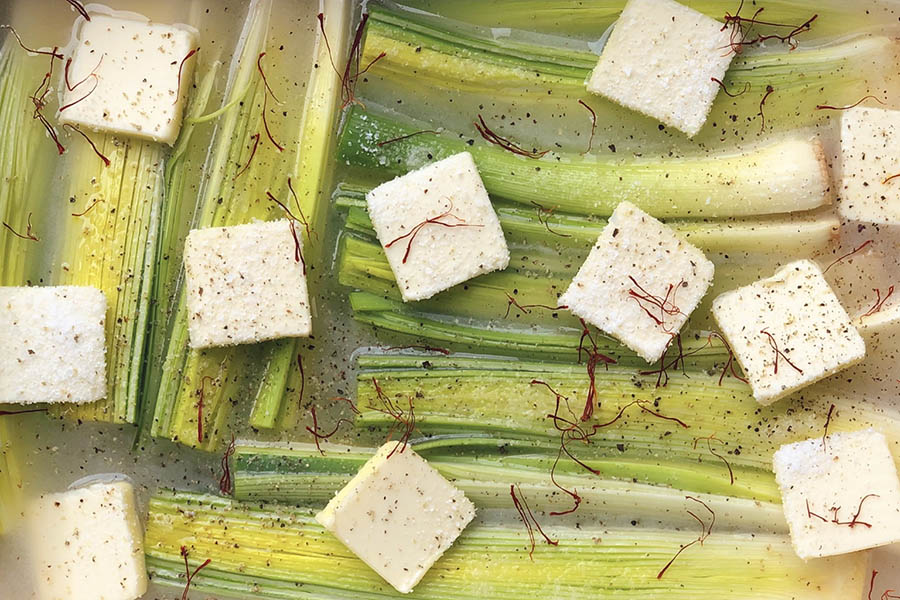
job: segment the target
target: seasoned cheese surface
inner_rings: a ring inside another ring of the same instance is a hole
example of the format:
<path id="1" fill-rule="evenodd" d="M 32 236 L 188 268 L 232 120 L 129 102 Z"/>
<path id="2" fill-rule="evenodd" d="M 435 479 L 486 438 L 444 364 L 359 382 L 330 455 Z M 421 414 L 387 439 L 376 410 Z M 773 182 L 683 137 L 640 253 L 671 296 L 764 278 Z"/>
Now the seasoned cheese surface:
<path id="1" fill-rule="evenodd" d="M 860 106 L 843 111 L 841 116 L 840 169 L 841 175 L 838 206 L 839 211 L 845 219 L 882 224 L 900 224 L 900 178 L 887 180 L 900 172 L 900 111 Z"/>
<path id="2" fill-rule="evenodd" d="M 192 230 L 186 240 L 184 253 L 189 319 L 188 325 L 191 346 L 197 348 L 234 345 L 288 337 L 307 337 L 311 331 L 311 312 L 303 263 L 296 255 L 298 242 L 302 246 L 302 225 L 295 222 L 296 242 L 288 221 L 281 220 L 228 227 Z"/>
<path id="3" fill-rule="evenodd" d="M 353 478 L 315 518 L 319 522 L 398 591 L 408 594 L 475 516 L 475 508 L 462 492 L 454 486 L 410 448 L 393 441 L 384 444 Z"/>
<path id="4" fill-rule="evenodd" d="M 774 454 L 774 470 L 782 495 L 784 512 L 790 528 L 793 545 L 800 558 L 809 559 L 857 551 L 900 541 L 900 485 L 894 460 L 884 435 L 871 430 L 848 433 L 837 433 L 783 446 Z"/>
<path id="5" fill-rule="evenodd" d="M 402 297 L 405 301 L 422 300 L 479 275 L 506 268 L 509 262 L 509 253 L 499 221 L 482 182 L 471 154 L 462 152 L 387 182 L 370 191 L 366 197 L 369 215 L 396 279 Z"/>
<path id="6" fill-rule="evenodd" d="M 82 403 L 96 401 L 107 396 L 105 323 L 107 304 L 104 294 L 94 287 L 56 286 L 52 287 L 0 287 L 0 403 L 57 403 L 61 402 Z"/>
<path id="7" fill-rule="evenodd" d="M 712 313 L 750 382 L 754 397 L 762 404 L 769 404 L 799 389 L 860 361 L 865 355 L 865 343 L 816 264 L 807 260 L 800 260 L 787 265 L 768 278 L 718 296 L 713 302 Z"/>
<path id="8" fill-rule="evenodd" d="M 649 362 L 657 361 L 705 294 L 713 278 L 714 266 L 699 249 L 684 241 L 670 228 L 628 202 L 618 205 L 581 268 L 559 301 L 575 314 L 619 340 Z"/>
<path id="9" fill-rule="evenodd" d="M 184 101 L 192 79 L 192 70 L 196 57 L 187 58 L 190 52 L 198 47 L 195 34 L 186 28 L 97 14 L 92 14 L 90 22 L 81 22 L 71 63 L 62 77 L 59 122 L 83 126 L 89 129 L 121 134 L 173 144 L 180 130 Z"/>
<path id="10" fill-rule="evenodd" d="M 657 119 L 692 136 L 699 132 L 705 121 L 720 87 L 712 78 L 722 80 L 734 54 L 730 47 L 731 33 L 722 23 L 672 0 L 629 0 L 617 21 L 587 84 L 588 91 L 602 95 L 622 105 Z"/>

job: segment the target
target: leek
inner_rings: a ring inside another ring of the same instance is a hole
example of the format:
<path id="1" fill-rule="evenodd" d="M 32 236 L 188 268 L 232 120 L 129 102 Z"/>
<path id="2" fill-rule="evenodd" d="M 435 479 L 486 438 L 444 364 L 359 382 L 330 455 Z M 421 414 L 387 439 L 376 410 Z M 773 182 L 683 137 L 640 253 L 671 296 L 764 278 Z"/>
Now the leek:
<path id="1" fill-rule="evenodd" d="M 364 93 L 369 98 L 386 104 L 400 96 L 420 96 L 422 87 L 458 95 L 455 105 L 474 107 L 487 101 L 515 115 L 517 106 L 533 109 L 543 104 L 572 112 L 578 98 L 589 103 L 595 109 L 600 139 L 622 140 L 622 122 L 640 131 L 654 122 L 586 92 L 584 83 L 597 60 L 597 45 L 555 37 L 502 36 L 491 30 L 439 19 L 390 6 L 371 6 L 363 58 L 365 65 L 383 51 L 387 55 L 372 66 Z M 769 85 L 779 94 L 767 107 L 766 122 L 782 129 L 802 127 L 825 121 L 830 116 L 814 109 L 820 103 L 850 103 L 880 87 L 883 76 L 873 65 L 883 64 L 874 55 L 890 60 L 894 44 L 889 37 L 861 35 L 827 44 L 806 45 L 827 16 L 818 8 L 803 7 L 799 23 L 820 12 L 820 16 L 807 33 L 797 37 L 800 47 L 795 51 L 787 44 L 770 44 L 765 48 L 749 48 L 735 57 L 724 81 L 727 90 L 748 90 L 733 98 L 721 93 L 710 114 L 707 126 L 695 140 L 711 145 L 721 145 L 721 137 L 732 134 L 735 141 L 760 133 L 759 102 Z M 671 143 L 664 135 L 640 134 L 668 149 Z M 720 3 L 717 18 L 738 7 Z M 594 38 L 602 35 L 602 27 L 594 32 Z M 646 152 L 649 147 L 644 143 L 639 151 Z"/>
<path id="2" fill-rule="evenodd" d="M 838 236 L 840 223 L 831 211 L 818 211 L 806 216 L 779 218 L 733 219 L 719 220 L 694 220 L 678 219 L 665 221 L 688 241 L 708 252 L 736 252 L 783 253 L 811 255 L 824 250 Z M 590 218 L 580 215 L 557 212 L 554 205 L 527 208 L 494 201 L 494 207 L 508 242 L 536 247 L 543 245 L 563 249 L 572 247 L 586 249 L 592 246 L 606 224 L 606 219 Z M 372 223 L 368 216 L 365 197 L 368 188 L 344 183 L 337 188 L 334 199 L 334 206 L 346 214 L 344 229 L 370 236 L 374 235 Z"/>
<path id="3" fill-rule="evenodd" d="M 46 202 L 43 196 L 56 151 L 40 122 L 32 118 L 34 107 L 29 98 L 31 92 L 40 82 L 46 63 L 42 62 L 45 57 L 29 58 L 10 32 L 0 47 L 0 130 L 7 133 L 0 138 L 0 180 L 4 181 L 0 189 L 0 223 L 0 285 L 7 286 L 34 283 L 34 271 L 45 246 L 51 241 L 46 239 L 42 207 Z M 26 234 L 29 222 L 34 226 L 33 233 L 43 241 L 37 242 L 17 237 L 9 228 L 22 235 Z"/>
<path id="4" fill-rule="evenodd" d="M 642 472 L 641 464 L 632 465 L 632 475 L 624 479 L 593 475 L 561 462 L 555 470 L 554 479 L 568 489 L 577 489 L 582 501 L 575 516 L 599 516 L 608 524 L 636 519 L 643 524 L 681 526 L 690 525 L 689 515 L 679 513 L 686 489 L 707 494 L 706 501 L 717 514 L 717 523 L 725 528 L 784 533 L 779 496 L 758 500 L 740 498 L 721 484 L 721 474 L 714 470 L 704 471 L 706 463 L 676 470 L 672 487 L 635 482 Z M 320 506 L 328 501 L 374 453 L 376 449 L 321 442 L 322 455 L 313 443 L 267 443 L 242 441 L 237 444 L 234 459 L 234 497 L 239 500 L 289 503 L 293 505 Z M 414 443 L 411 448 L 427 458 L 430 464 L 466 493 L 479 509 L 509 508 L 509 484 L 520 484 L 533 508 L 546 511 L 568 509 L 572 502 L 549 479 L 550 464 L 525 444 L 509 441 L 499 443 L 495 438 L 468 438 L 455 437 Z"/>
<path id="5" fill-rule="evenodd" d="M 19 469 L 13 451 L 11 435 L 6 421 L 0 418 L 0 537 L 6 531 L 12 528 L 17 516 L 22 498 L 22 481 Z"/>
<path id="6" fill-rule="evenodd" d="M 762 146 L 750 152 L 662 159 L 637 158 L 620 160 L 605 156 L 589 157 L 560 153 L 537 160 L 513 154 L 503 149 L 479 142 L 470 146 L 459 136 L 447 133 L 418 135 L 383 145 L 378 144 L 428 128 L 405 124 L 373 111 L 371 107 L 367 112 L 351 108 L 342 132 L 338 157 L 349 164 L 390 173 L 402 173 L 463 151 L 472 153 L 489 194 L 526 205 L 545 202 L 548 197 L 559 210 L 588 215 L 609 215 L 618 203 L 624 200 L 631 201 L 656 217 L 733 217 L 774 214 L 810 210 L 829 204 L 831 200 L 830 184 L 821 144 L 798 138 L 790 138 Z"/>
<path id="7" fill-rule="evenodd" d="M 677 531 L 638 527 L 545 527 L 550 534 L 560 539 L 559 547 L 539 546 L 530 561 L 524 528 L 476 522 L 469 526 L 455 543 L 430 570 L 409 598 L 478 598 L 517 599 L 525 595 L 554 598 L 692 599 L 712 593 L 733 599 L 841 599 L 860 596 L 866 583 L 868 564 L 860 553 L 805 563 L 796 557 L 786 536 L 714 531 L 703 544 L 682 553 L 662 579 L 656 576 L 681 545 L 697 538 L 694 529 Z M 370 599 L 401 596 L 316 523 L 311 510 L 255 503 L 245 504 L 208 495 L 164 491 L 151 498 L 145 541 L 148 571 L 156 584 L 184 589 L 185 566 L 179 549 L 186 547 L 192 567 L 209 558 L 211 562 L 192 579 L 191 590 L 251 598 L 305 599 Z"/>
<path id="8" fill-rule="evenodd" d="M 274 159 L 261 114 L 266 89 L 256 63 L 266 44 L 272 0 L 260 0 L 251 4 L 229 78 L 206 166 L 207 176 L 200 192 L 194 227 L 224 226 L 283 217 L 280 207 L 266 200 L 266 191 L 292 205 L 287 179 L 293 174 L 293 187 L 302 211 L 314 224 L 319 217 L 318 204 L 330 138 L 330 129 L 338 87 L 335 73 L 313 68 L 304 111 L 293 120 L 276 117 L 269 100 L 269 127 L 287 148 Z M 215 450 L 237 399 L 248 395 L 258 380 L 253 374 L 268 365 L 268 372 L 263 375 L 262 395 L 257 395 L 256 426 L 278 413 L 287 366 L 294 353 L 293 344 L 274 342 L 238 348 L 214 348 L 200 351 L 189 349 L 184 290 L 177 290 L 175 310 L 150 431 L 152 435 L 165 437 L 207 450 Z M 335 35 L 331 44 L 343 43 L 339 33 L 349 14 L 337 4 L 329 15 Z M 214 382 L 203 389 L 202 438 L 198 421 L 201 384 L 208 377 Z M 289 65 L 271 63 L 268 74 L 270 80 Z M 254 157 L 254 135 L 262 135 Z M 316 238 L 303 244 L 309 248 L 316 246 Z M 281 167 L 285 160 L 293 163 L 289 170 Z M 322 54 L 320 41 L 315 52 Z"/>
<path id="9" fill-rule="evenodd" d="M 449 3 L 438 0 L 404 0 L 403 5 L 431 12 L 453 19 L 461 19 L 487 27 L 510 27 L 536 31 L 563 32 L 567 35 L 584 35 L 594 39 L 607 27 L 615 22 L 627 0 L 599 0 L 588 3 L 578 0 L 495 0 L 489 4 L 476 0 L 459 0 Z M 814 27 L 802 35 L 803 41 L 821 36 L 842 35 L 849 29 L 858 29 L 878 24 L 876 15 L 869 15 L 843 2 L 832 0 L 758 0 L 752 5 L 754 9 L 764 8 L 767 21 L 786 23 L 802 23 L 814 13 L 820 14 Z M 729 0 L 691 0 L 690 7 L 715 19 L 723 20 L 725 13 L 735 13 L 738 4 Z"/>

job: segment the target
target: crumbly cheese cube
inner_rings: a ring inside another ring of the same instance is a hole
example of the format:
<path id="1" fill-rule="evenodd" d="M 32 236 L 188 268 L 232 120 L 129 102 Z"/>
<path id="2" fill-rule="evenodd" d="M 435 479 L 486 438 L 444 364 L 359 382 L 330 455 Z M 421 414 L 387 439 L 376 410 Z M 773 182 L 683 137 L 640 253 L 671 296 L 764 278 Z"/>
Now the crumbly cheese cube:
<path id="1" fill-rule="evenodd" d="M 382 244 L 404 301 L 422 300 L 484 273 L 505 269 L 509 262 L 509 253 L 503 233 L 471 154 L 462 152 L 382 184 L 367 194 L 368 211 L 378 238 Z"/>
<path id="2" fill-rule="evenodd" d="M 311 334 L 311 312 L 303 260 L 297 261 L 298 247 L 302 253 L 302 226 L 295 224 L 296 238 L 287 219 L 227 227 L 192 230 L 186 240 L 184 252 L 189 318 L 189 334 L 191 346 L 197 348 L 234 345 L 290 337 L 305 337 Z"/>
<path id="3" fill-rule="evenodd" d="M 731 32 L 723 29 L 723 24 L 692 9 L 671 0 L 629 0 L 622 12 L 587 83 L 587 91 L 607 97 L 615 102 L 659 120 L 692 136 L 700 131 L 720 87 L 711 78 L 722 80 L 734 54 L 730 47 Z"/>
<path id="4" fill-rule="evenodd" d="M 110 132 L 173 144 L 180 130 L 184 101 L 190 86 L 194 57 L 188 58 L 189 53 L 197 48 L 196 35 L 188 28 L 92 13 L 90 21 L 81 21 L 76 36 L 72 60 L 60 83 L 61 94 L 59 122 L 81 125 L 94 130 Z"/>
<path id="5" fill-rule="evenodd" d="M 584 263 L 559 301 L 575 314 L 611 335 L 649 362 L 657 361 L 708 290 L 713 278 L 714 266 L 700 250 L 678 237 L 673 230 L 630 203 L 622 202 L 616 208 Z"/>
<path id="6" fill-rule="evenodd" d="M 104 600 L 135 600 L 143 595 L 148 586 L 143 547 L 143 533 L 137 511 L 132 485 L 124 480 L 108 483 L 97 483 L 65 492 L 43 496 L 28 510 L 30 539 L 34 546 L 35 584 L 35 597 L 41 600 L 68 600 L 73 598 Z"/>
<path id="7" fill-rule="evenodd" d="M 106 298 L 100 290 L 92 287 L 57 286 L 53 287 L 0 287 L 0 403 L 85 403 L 103 399 L 107 394 L 105 320 L 107 307 Z"/>
<path id="8" fill-rule="evenodd" d="M 475 508 L 462 492 L 454 486 L 410 448 L 393 441 L 383 445 L 376 453 L 316 517 L 317 521 L 328 530 L 399 592 L 408 594 L 431 567 L 451 545 L 474 517 Z"/>
<path id="9" fill-rule="evenodd" d="M 750 383 L 754 396 L 759 403 L 768 405 L 796 390 L 816 382 L 860 361 L 865 355 L 865 343 L 816 264 L 806 259 L 785 265 L 771 277 L 720 295 L 713 302 L 712 313 Z"/>
<path id="10" fill-rule="evenodd" d="M 844 111 L 841 118 L 840 168 L 841 174 L 841 185 L 838 204 L 839 212 L 845 219 L 882 224 L 900 224 L 900 179 L 884 181 L 900 172 L 900 111 L 866 107 L 856 107 Z"/>
<path id="11" fill-rule="evenodd" d="M 872 430 L 847 433 L 837 433 L 783 446 L 774 454 L 774 470 L 782 495 L 784 512 L 790 529 L 792 541 L 798 556 L 805 559 L 837 555 L 894 543 L 900 541 L 900 484 L 894 460 L 884 436 Z"/>

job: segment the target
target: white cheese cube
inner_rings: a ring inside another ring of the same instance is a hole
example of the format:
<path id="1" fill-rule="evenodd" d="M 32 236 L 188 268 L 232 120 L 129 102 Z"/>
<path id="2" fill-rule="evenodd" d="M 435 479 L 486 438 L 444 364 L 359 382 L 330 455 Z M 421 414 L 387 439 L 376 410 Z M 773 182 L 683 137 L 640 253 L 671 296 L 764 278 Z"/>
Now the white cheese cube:
<path id="1" fill-rule="evenodd" d="M 392 441 L 383 445 L 376 453 L 316 517 L 317 521 L 328 530 L 399 592 L 408 594 L 431 567 L 452 544 L 475 515 L 475 507 L 464 495 L 410 448 Z"/>
<path id="2" fill-rule="evenodd" d="M 184 251 L 190 343 L 193 348 L 234 345 L 290 337 L 305 337 L 311 334 L 311 311 L 303 262 L 296 260 L 297 245 L 302 245 L 302 225 L 295 223 L 296 239 L 287 220 L 280 220 L 227 227 L 192 230 L 187 237 Z"/>
<path id="3" fill-rule="evenodd" d="M 173 144 L 180 130 L 184 101 L 190 86 L 192 70 L 196 57 L 187 58 L 190 52 L 197 48 L 196 35 L 186 28 L 92 13 L 90 21 L 82 22 L 76 33 L 71 63 L 62 76 L 59 121 L 98 130 Z"/>
<path id="4" fill-rule="evenodd" d="M 105 320 L 107 305 L 104 293 L 93 287 L 59 286 L 55 287 L 0 287 L 0 403 L 85 403 L 103 399 L 107 394 Z"/>
<path id="5" fill-rule="evenodd" d="M 719 22 L 692 9 L 671 0 L 629 0 L 622 12 L 587 83 L 587 91 L 607 97 L 615 102 L 659 120 L 692 136 L 699 132 L 706 119 L 720 86 L 712 78 L 722 80 L 734 54 L 730 47 L 731 33 Z"/>
<path id="6" fill-rule="evenodd" d="M 622 202 L 616 208 L 584 263 L 559 301 L 575 314 L 614 337 L 649 362 L 657 361 L 697 306 L 712 282 L 715 267 L 699 249 L 684 241 L 670 228 L 630 203 Z"/>
<path id="7" fill-rule="evenodd" d="M 35 573 L 35 597 L 40 600 L 94 599 L 99 600 L 135 600 L 143 595 L 148 586 L 143 547 L 143 533 L 137 511 L 132 485 L 124 480 L 110 483 L 96 483 L 66 492 L 42 496 L 28 511 L 29 539 L 33 545 Z"/>
<path id="8" fill-rule="evenodd" d="M 422 300 L 484 273 L 505 269 L 509 262 L 509 254 L 503 233 L 471 154 L 462 152 L 380 185 L 367 194 L 368 211 L 378 238 L 382 245 L 404 301 Z"/>
<path id="9" fill-rule="evenodd" d="M 839 212 L 845 219 L 882 224 L 900 224 L 900 178 L 886 181 L 889 177 L 900 173 L 900 111 L 866 107 L 857 107 L 843 111 L 841 119 L 840 169 L 841 173 L 841 185 L 838 204 Z"/>
<path id="10" fill-rule="evenodd" d="M 806 259 L 787 264 L 771 277 L 720 295 L 713 302 L 712 313 L 750 383 L 754 396 L 759 403 L 768 405 L 796 390 L 816 382 L 860 361 L 865 355 L 865 343 L 816 264 Z"/>
<path id="11" fill-rule="evenodd" d="M 790 529 L 792 541 L 798 556 L 805 559 L 837 555 L 894 543 L 900 541 L 900 485 L 894 461 L 884 435 L 871 430 L 848 433 L 837 433 L 822 437 L 783 446 L 774 454 L 774 470 L 782 495 L 784 512 Z"/>

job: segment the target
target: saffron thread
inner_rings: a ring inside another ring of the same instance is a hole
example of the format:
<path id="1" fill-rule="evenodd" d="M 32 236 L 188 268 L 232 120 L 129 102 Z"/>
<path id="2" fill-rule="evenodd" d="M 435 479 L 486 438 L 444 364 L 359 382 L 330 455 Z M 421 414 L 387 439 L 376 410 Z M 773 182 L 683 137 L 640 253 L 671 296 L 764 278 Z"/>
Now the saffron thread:
<path id="1" fill-rule="evenodd" d="M 766 91 L 759 104 L 759 111 L 758 115 L 761 119 L 760 132 L 761 134 L 765 129 L 765 122 L 764 105 L 768 98 L 776 90 L 770 85 L 766 85 Z"/>
<path id="2" fill-rule="evenodd" d="M 543 530 L 532 512 L 522 491 L 518 484 L 510 484 L 510 494 L 514 505 L 527 531 L 530 543 L 529 557 L 532 561 L 536 545 L 535 542 L 534 529 L 536 528 L 548 545 L 558 546 L 559 541 L 551 539 Z"/>
<path id="3" fill-rule="evenodd" d="M 729 92 L 726 86 L 720 79 L 714 77 L 710 77 L 711 81 L 717 83 L 725 94 L 730 97 L 733 98 L 740 96 L 747 92 L 751 89 L 749 82 L 745 82 L 744 87 L 740 92 L 735 93 Z"/>
<path id="4" fill-rule="evenodd" d="M 27 218 L 26 233 L 22 234 L 16 231 L 6 222 L 2 222 L 2 225 L 9 230 L 12 234 L 21 239 L 37 242 L 41 240 L 33 234 L 31 221 L 32 213 L 28 212 Z"/>
<path id="5" fill-rule="evenodd" d="M 481 114 L 477 114 L 478 121 L 474 122 L 475 127 L 481 136 L 487 141 L 515 154 L 529 158 L 538 159 L 547 154 L 549 150 L 538 151 L 534 150 L 529 151 L 508 139 L 502 136 L 490 129 L 484 120 Z"/>
<path id="6" fill-rule="evenodd" d="M 181 84 L 183 69 L 185 62 L 195 55 L 200 51 L 199 45 L 197 48 L 190 50 L 186 56 L 180 61 L 177 77 L 177 82 L 176 95 L 172 105 L 177 104 L 181 94 Z"/>
<path id="7" fill-rule="evenodd" d="M 725 442 L 719 439 L 713 434 L 709 436 L 698 437 L 693 440 L 693 449 L 696 450 L 699 441 L 704 440 L 707 442 L 708 452 L 723 462 L 727 468 L 730 480 L 730 485 L 734 485 L 734 475 L 732 467 L 727 459 L 712 448 L 711 442 L 714 441 L 718 442 L 725 446 Z"/>
<path id="8" fill-rule="evenodd" d="M 387 435 L 387 441 L 391 441 L 398 427 L 402 427 L 402 434 L 387 457 L 389 459 L 398 451 L 402 454 L 405 450 L 415 427 L 416 420 L 412 398 L 408 396 L 408 411 L 404 411 L 400 406 L 384 393 L 376 378 L 372 377 L 372 381 L 378 401 L 381 403 L 381 407 L 371 406 L 367 407 L 388 416 L 394 421 Z"/>
<path id="9" fill-rule="evenodd" d="M 884 297 L 882 299 L 881 293 L 879 289 L 872 289 L 876 294 L 876 300 L 873 306 L 865 313 L 861 316 L 868 317 L 873 315 L 876 313 L 881 311 L 886 301 L 890 298 L 894 291 L 894 287 L 892 284 L 888 289 Z"/>
<path id="10" fill-rule="evenodd" d="M 230 457 L 233 456 L 236 450 L 235 434 L 231 433 L 231 441 L 225 450 L 221 460 L 222 475 L 219 481 L 219 488 L 221 493 L 225 495 L 231 495 L 233 488 L 232 476 L 229 461 Z"/>
<path id="11" fill-rule="evenodd" d="M 466 223 L 464 219 L 453 214 L 453 203 L 450 199 L 448 209 L 444 212 L 437 216 L 426 219 L 415 226 L 408 232 L 396 238 L 385 244 L 385 248 L 389 248 L 396 243 L 408 238 L 406 249 L 401 262 L 405 265 L 410 254 L 412 245 L 416 237 L 422 229 L 429 225 L 437 225 L 448 228 L 463 227 L 473 227 L 480 228 L 484 225 Z M 456 220 L 456 223 L 447 223 L 440 220 L 445 218 L 451 218 Z"/>
<path id="12" fill-rule="evenodd" d="M 87 21 L 92 21 L 90 16 L 82 4 L 76 0 L 65 0 Z"/>
<path id="13" fill-rule="evenodd" d="M 715 512 L 703 501 L 691 496 L 686 496 L 686 499 L 699 503 L 711 516 L 711 520 L 708 527 L 705 521 L 689 510 L 685 511 L 701 525 L 701 532 L 697 538 L 687 544 L 681 546 L 669 562 L 661 569 L 657 575 L 657 579 L 661 579 L 667 571 L 681 554 L 690 547 L 698 543 L 702 546 L 705 541 L 711 534 L 716 518 Z"/>
<path id="14" fill-rule="evenodd" d="M 233 180 L 235 180 L 241 175 L 249 168 L 252 161 L 256 153 L 262 135 L 258 132 L 250 137 L 254 142 L 248 159 L 246 163 L 234 177 Z"/>
<path id="15" fill-rule="evenodd" d="M 597 118 L 595 111 L 587 104 L 583 100 L 579 99 L 578 103 L 585 107 L 589 111 L 591 118 L 591 131 L 588 146 L 586 150 L 581 154 L 583 155 L 587 154 L 591 151 L 595 133 Z"/>
<path id="16" fill-rule="evenodd" d="M 555 208 L 548 209 L 535 201 L 531 201 L 531 204 L 535 206 L 537 210 L 537 214 L 539 222 L 544 225 L 548 232 L 557 236 L 567 238 L 572 237 L 572 234 L 564 234 L 556 231 L 551 228 L 549 222 L 549 218 L 555 212 Z"/>
<path id="17" fill-rule="evenodd" d="M 851 105 L 843 106 L 822 105 L 818 105 L 814 108 L 817 110 L 848 110 L 854 108 L 858 106 L 868 99 L 871 99 L 883 105 L 886 103 L 874 95 L 868 95 L 863 97 Z"/>
<path id="18" fill-rule="evenodd" d="M 862 250 L 869 245 L 873 243 L 874 240 L 869 239 L 871 240 L 867 240 L 860 245 L 849 252 L 841 256 L 827 266 L 823 271 L 823 273 L 827 273 L 832 267 L 846 259 L 856 254 Z"/>
<path id="19" fill-rule="evenodd" d="M 337 423 L 332 431 L 328 433 L 320 433 L 315 404 L 309 407 L 312 420 L 312 427 L 308 426 L 304 428 L 313 435 L 315 444 L 317 449 L 323 457 L 325 453 L 320 444 L 320 440 L 327 440 L 337 433 L 341 426 L 345 423 L 352 426 L 352 422 L 343 418 L 338 419 Z"/>
<path id="20" fill-rule="evenodd" d="M 376 145 L 378 147 L 382 147 L 386 145 L 408 139 L 412 137 L 424 134 L 429 134 L 440 135 L 442 132 L 435 130 L 421 130 L 412 133 L 400 136 L 390 139 L 378 142 Z"/>
<path id="21" fill-rule="evenodd" d="M 73 130 L 85 139 L 93 151 L 103 162 L 106 167 L 110 166 L 111 162 L 108 157 L 102 154 L 91 138 L 77 127 L 71 124 L 67 123 L 62 127 Z M 82 216 L 80 215 L 72 215 L 75 216 Z"/>
<path id="22" fill-rule="evenodd" d="M 779 349 L 776 338 L 765 328 L 760 331 L 760 333 L 766 336 L 769 344 L 775 353 L 774 368 L 774 374 L 778 374 L 778 366 L 779 358 L 783 358 L 792 368 L 802 375 L 803 374 L 803 370 L 796 366 L 784 352 Z"/>
<path id="23" fill-rule="evenodd" d="M 828 430 L 835 408 L 835 404 L 832 403 L 828 411 L 826 418 L 822 440 L 823 451 L 827 452 L 827 444 Z"/>
<path id="24" fill-rule="evenodd" d="M 181 555 L 184 559 L 186 574 L 186 584 L 182 596 L 182 600 L 187 600 L 190 587 L 193 579 L 199 571 L 207 566 L 211 563 L 211 559 L 207 559 L 201 564 L 195 568 L 193 572 L 191 570 L 188 561 L 189 552 L 185 546 L 181 546 L 180 551 Z"/>

